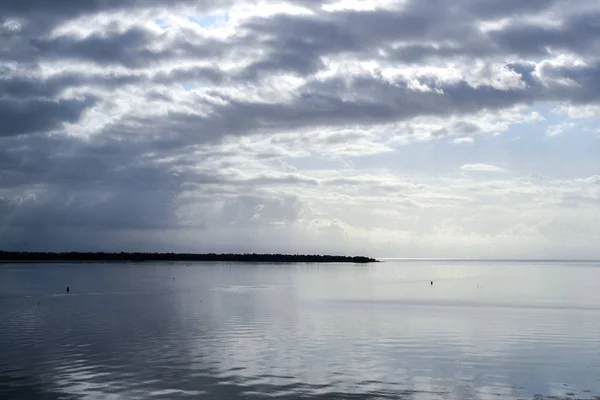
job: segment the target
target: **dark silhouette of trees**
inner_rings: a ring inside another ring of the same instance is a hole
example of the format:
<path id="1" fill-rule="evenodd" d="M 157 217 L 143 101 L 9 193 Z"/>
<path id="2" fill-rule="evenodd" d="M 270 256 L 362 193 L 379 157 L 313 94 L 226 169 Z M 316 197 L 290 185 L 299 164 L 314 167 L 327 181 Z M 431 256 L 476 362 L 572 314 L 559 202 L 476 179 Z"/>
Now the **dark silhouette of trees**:
<path id="1" fill-rule="evenodd" d="M 232 253 L 222 254 L 209 253 L 205 254 L 181 253 L 144 253 L 138 252 L 134 253 L 74 252 L 63 252 L 59 253 L 47 252 L 18 252 L 0 251 L 0 261 L 31 262 L 65 261 L 92 262 L 133 262 L 156 261 L 178 261 L 245 262 L 292 263 L 363 263 L 378 262 L 374 259 L 362 256 L 307 255 L 293 254 L 260 254 L 252 253 L 236 254 Z"/>

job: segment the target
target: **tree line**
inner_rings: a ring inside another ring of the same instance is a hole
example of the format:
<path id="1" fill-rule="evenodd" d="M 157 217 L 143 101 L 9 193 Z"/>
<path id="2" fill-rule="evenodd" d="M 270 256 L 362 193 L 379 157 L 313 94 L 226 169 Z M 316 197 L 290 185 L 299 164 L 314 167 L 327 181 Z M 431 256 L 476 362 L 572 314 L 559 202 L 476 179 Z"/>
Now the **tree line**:
<path id="1" fill-rule="evenodd" d="M 229 253 L 218 254 L 214 253 L 197 254 L 193 253 L 146 253 L 140 252 L 128 253 L 124 252 L 116 253 L 94 252 L 22 252 L 0 251 L 0 261 L 90 261 L 117 262 L 126 261 L 133 262 L 156 261 L 201 261 L 250 262 L 295 263 L 363 263 L 378 262 L 374 259 L 362 256 L 312 255 L 292 254 L 268 254 L 246 253 L 241 254 Z"/>

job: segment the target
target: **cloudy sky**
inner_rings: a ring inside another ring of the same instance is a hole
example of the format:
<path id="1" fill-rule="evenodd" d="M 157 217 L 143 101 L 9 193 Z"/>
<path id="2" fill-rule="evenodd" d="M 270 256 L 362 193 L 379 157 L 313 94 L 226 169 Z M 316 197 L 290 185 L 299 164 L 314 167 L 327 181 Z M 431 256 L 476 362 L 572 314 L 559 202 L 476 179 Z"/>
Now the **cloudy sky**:
<path id="1" fill-rule="evenodd" d="M 406 0 L 402 1 L 300 0 L 281 1 L 209 0 L 1 0 L 0 5 L 0 247 L 4 249 L 39 250 L 299 252 L 357 254 L 385 257 L 499 257 L 600 258 L 600 13 L 598 0 Z"/>

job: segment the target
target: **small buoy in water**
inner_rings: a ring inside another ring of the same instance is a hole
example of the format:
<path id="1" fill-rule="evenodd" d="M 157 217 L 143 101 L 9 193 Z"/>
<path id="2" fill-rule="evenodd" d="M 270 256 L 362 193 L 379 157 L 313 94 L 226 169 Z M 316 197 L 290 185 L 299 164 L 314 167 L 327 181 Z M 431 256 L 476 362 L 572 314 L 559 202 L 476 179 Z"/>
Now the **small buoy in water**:
<path id="1" fill-rule="evenodd" d="M 70 290 L 69 286 L 67 286 L 66 291 L 68 294 L 70 291 Z"/>
<path id="2" fill-rule="evenodd" d="M 433 285 L 433 281 L 431 281 L 431 285 Z"/>

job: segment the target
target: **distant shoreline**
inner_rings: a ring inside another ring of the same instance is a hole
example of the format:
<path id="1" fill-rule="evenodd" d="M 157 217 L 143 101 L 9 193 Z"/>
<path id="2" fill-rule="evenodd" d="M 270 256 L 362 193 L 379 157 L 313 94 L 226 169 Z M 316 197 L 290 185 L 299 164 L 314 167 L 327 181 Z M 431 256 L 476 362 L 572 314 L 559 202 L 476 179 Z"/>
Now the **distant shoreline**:
<path id="1" fill-rule="evenodd" d="M 137 253 L 71 252 L 54 253 L 50 252 L 12 252 L 0 251 L 0 263 L 68 263 L 95 262 L 101 263 L 120 262 L 169 262 L 173 261 L 192 262 L 258 262 L 281 263 L 371 263 L 380 261 L 372 258 L 361 256 L 310 255 L 288 254 L 259 254 L 253 253 L 237 254 L 229 253 L 225 254 L 207 253 L 203 254 L 183 253 Z"/>

